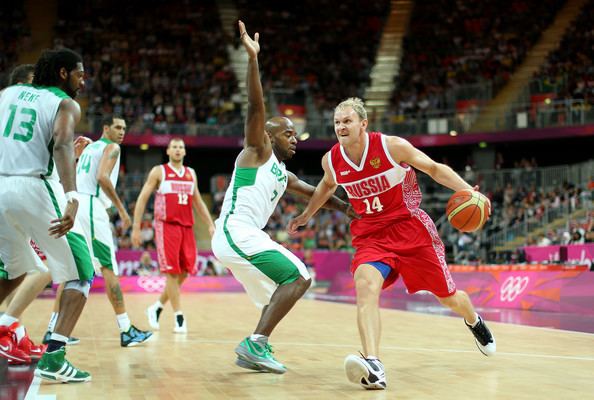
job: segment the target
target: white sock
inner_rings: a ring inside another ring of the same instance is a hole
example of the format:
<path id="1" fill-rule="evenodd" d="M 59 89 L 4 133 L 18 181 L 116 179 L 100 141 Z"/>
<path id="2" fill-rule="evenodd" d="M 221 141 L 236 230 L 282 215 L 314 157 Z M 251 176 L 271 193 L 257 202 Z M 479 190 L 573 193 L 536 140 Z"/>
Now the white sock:
<path id="1" fill-rule="evenodd" d="M 55 328 L 56 323 L 59 315 L 59 313 L 53 311 L 49 321 L 47 330 L 50 332 L 53 332 Z"/>
<path id="2" fill-rule="evenodd" d="M 259 334 L 254 334 L 250 335 L 250 340 L 253 341 L 263 341 L 267 342 L 268 340 L 268 336 L 263 335 Z"/>
<path id="3" fill-rule="evenodd" d="M 479 322 L 480 320 L 479 316 L 476 312 L 475 315 L 476 320 L 473 324 L 469 324 L 468 321 L 466 321 L 470 327 L 474 328 Z"/>
<path id="4" fill-rule="evenodd" d="M 369 355 L 365 357 L 365 359 L 372 360 L 379 360 L 378 357 L 371 355 Z"/>
<path id="5" fill-rule="evenodd" d="M 1 316 L 0 317 L 0 326 L 9 326 L 18 321 L 18 318 L 16 318 L 5 313 Z"/>
<path id="6" fill-rule="evenodd" d="M 164 308 L 164 306 L 158 299 L 153 305 L 153 307 L 158 308 L 162 308 L 160 309 Z"/>
<path id="7" fill-rule="evenodd" d="M 25 335 L 25 330 L 24 326 L 19 324 L 18 328 L 15 331 L 17 338 L 17 342 L 18 344 Z"/>
<path id="8" fill-rule="evenodd" d="M 116 315 L 118 325 L 121 332 L 127 332 L 130 328 L 131 327 L 131 323 L 127 313 L 122 313 L 124 314 L 120 314 Z"/>
<path id="9" fill-rule="evenodd" d="M 64 336 L 54 332 L 54 333 L 51 334 L 50 340 L 53 340 L 58 341 L 63 343 L 67 343 L 68 341 L 68 337 Z"/>

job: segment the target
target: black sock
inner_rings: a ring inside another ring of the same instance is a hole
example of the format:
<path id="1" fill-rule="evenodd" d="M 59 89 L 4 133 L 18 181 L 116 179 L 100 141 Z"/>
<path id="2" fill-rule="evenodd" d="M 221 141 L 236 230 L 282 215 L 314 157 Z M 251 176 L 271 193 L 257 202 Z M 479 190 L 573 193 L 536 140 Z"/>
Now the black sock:
<path id="1" fill-rule="evenodd" d="M 47 352 L 52 352 L 60 349 L 66 345 L 66 344 L 67 343 L 56 340 L 50 339 L 48 343 Z"/>
<path id="2" fill-rule="evenodd" d="M 157 321 L 158 321 L 163 310 L 163 308 L 162 307 L 158 307 L 156 310 L 156 317 Z"/>
<path id="3" fill-rule="evenodd" d="M 183 314 L 180 314 L 176 315 L 176 318 L 178 326 L 182 326 L 184 321 L 184 317 Z"/>

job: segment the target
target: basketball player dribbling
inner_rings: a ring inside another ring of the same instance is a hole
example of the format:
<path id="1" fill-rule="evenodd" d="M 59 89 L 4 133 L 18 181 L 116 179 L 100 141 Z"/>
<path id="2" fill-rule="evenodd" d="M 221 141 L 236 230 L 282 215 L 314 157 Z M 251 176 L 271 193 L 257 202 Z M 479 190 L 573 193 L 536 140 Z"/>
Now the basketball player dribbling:
<path id="1" fill-rule="evenodd" d="M 338 143 L 322 158 L 324 176 L 305 210 L 289 223 L 289 233 L 294 233 L 309 220 L 340 185 L 346 190 L 351 204 L 362 218 L 351 223 L 352 242 L 355 252 L 351 267 L 356 287 L 358 324 L 363 350 L 362 357 L 350 355 L 345 360 L 346 373 L 349 380 L 368 389 L 386 389 L 384 365 L 378 360 L 380 333 L 379 299 L 381 291 L 391 285 L 401 275 L 409 293 L 425 290 L 431 292 L 442 304 L 461 316 L 475 337 L 477 348 L 488 357 L 496 352 L 496 342 L 483 320 L 475 311 L 468 295 L 456 288 L 446 264 L 444 246 L 430 217 L 419 208 L 422 197 L 413 167 L 427 174 L 438 183 L 455 191 L 473 188 L 448 166 L 436 162 L 402 138 L 384 135 L 378 132 L 367 132 L 368 120 L 363 102 L 357 98 L 349 98 L 335 108 L 334 123 Z"/>

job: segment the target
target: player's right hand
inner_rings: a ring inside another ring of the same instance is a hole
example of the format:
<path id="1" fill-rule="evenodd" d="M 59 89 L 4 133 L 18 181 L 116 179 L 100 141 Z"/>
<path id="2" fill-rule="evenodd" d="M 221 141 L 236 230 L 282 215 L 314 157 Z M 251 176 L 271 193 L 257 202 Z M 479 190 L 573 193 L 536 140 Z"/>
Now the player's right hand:
<path id="1" fill-rule="evenodd" d="M 50 235 L 56 238 L 62 237 L 68 233 L 72 228 L 74 223 L 78 208 L 78 200 L 74 199 L 68 201 L 62 217 L 61 218 L 50 221 L 51 226 L 48 230 Z"/>
<path id="2" fill-rule="evenodd" d="M 140 228 L 134 227 L 133 227 L 131 235 L 131 241 L 133 246 L 137 248 L 141 247 L 142 243 L 141 236 Z"/>
<path id="3" fill-rule="evenodd" d="M 299 227 L 304 226 L 306 225 L 309 219 L 310 218 L 305 215 L 303 213 L 288 222 L 287 231 L 290 235 L 294 235 L 297 234 L 298 230 Z"/>
<path id="4" fill-rule="evenodd" d="M 126 232 L 131 225 L 132 224 L 131 219 L 128 213 L 125 209 L 118 211 L 120 217 L 122 230 Z"/>

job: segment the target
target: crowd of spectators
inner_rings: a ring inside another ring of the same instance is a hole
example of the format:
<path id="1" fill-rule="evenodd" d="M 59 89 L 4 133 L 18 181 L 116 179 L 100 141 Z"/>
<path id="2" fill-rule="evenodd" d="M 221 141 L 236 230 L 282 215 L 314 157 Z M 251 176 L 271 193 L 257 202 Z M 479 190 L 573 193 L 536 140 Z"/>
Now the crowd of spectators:
<path id="1" fill-rule="evenodd" d="M 291 195 L 286 193 L 280 200 L 275 210 L 264 229 L 273 239 L 293 251 L 299 251 L 311 249 L 344 250 L 351 250 L 351 236 L 348 228 L 349 220 L 343 213 L 336 211 L 321 209 L 298 234 L 291 236 L 286 232 L 288 222 L 294 217 L 301 213 L 306 204 L 306 200 Z M 213 215 L 218 216 L 220 211 L 229 180 L 229 176 L 217 175 L 211 179 L 211 190 L 213 202 L 211 211 Z M 312 177 L 300 175 L 300 178 L 314 185 L 319 181 L 319 177 Z"/>
<path id="2" fill-rule="evenodd" d="M 229 123 L 240 119 L 241 98 L 238 94 L 237 83 L 229 63 L 225 45 L 227 41 L 222 30 L 215 2 L 166 1 L 162 0 L 152 1 L 149 7 L 141 0 L 120 1 L 112 0 L 98 0 L 93 2 L 58 2 L 58 21 L 55 30 L 55 47 L 64 46 L 79 50 L 83 54 L 86 73 L 86 91 L 89 119 L 93 122 L 94 116 L 106 113 L 116 113 L 124 116 L 129 123 L 129 130 L 133 132 L 176 133 L 196 134 L 199 124 L 214 125 Z M 91 123 L 90 130 L 98 128 Z"/>
<path id="3" fill-rule="evenodd" d="M 516 167 L 508 177 L 510 182 L 485 192 L 492 202 L 492 215 L 485 229 L 476 233 L 462 233 L 452 228 L 445 220 L 438 226 L 447 251 L 448 262 L 459 264 L 477 264 L 492 261 L 487 238 L 502 232 L 524 232 L 525 223 L 530 227 L 529 231 L 560 216 L 565 216 L 575 210 L 591 206 L 594 183 L 583 187 L 566 182 L 554 189 L 546 191 L 539 188 L 535 182 L 534 161 L 525 159 L 516 162 Z M 321 209 L 297 235 L 291 236 L 286 231 L 287 223 L 302 211 L 306 203 L 304 199 L 284 194 L 264 230 L 276 241 L 295 252 L 309 252 L 315 249 L 340 250 L 352 251 L 349 219 L 340 212 Z M 594 242 L 594 213 L 567 226 L 536 235 L 528 234 L 526 244 L 531 245 L 566 244 Z M 117 191 L 131 212 L 134 208 L 136 199 L 144 180 L 143 174 L 125 174 L 121 172 Z M 212 215 L 218 217 L 229 180 L 228 175 L 216 175 L 211 180 Z M 155 251 L 152 206 L 150 200 L 140 228 L 143 241 L 142 250 Z M 123 230 L 116 212 L 112 212 L 114 244 L 120 249 L 131 249 L 130 230 Z M 423 206 L 437 222 L 443 215 L 443 200 L 438 207 L 426 207 L 436 201 L 435 193 L 425 194 Z M 463 176 L 470 181 L 481 181 L 481 173 L 472 171 L 473 177 L 466 171 Z M 319 177 L 302 176 L 306 180 L 315 185 Z M 509 183 L 521 180 L 526 185 L 516 185 Z M 204 274 L 214 273 L 206 268 Z"/>
<path id="4" fill-rule="evenodd" d="M 414 114 L 455 108 L 455 101 L 476 98 L 477 92 L 464 95 L 470 97 L 462 98 L 453 93 L 459 88 L 470 85 L 489 87 L 492 95 L 507 81 L 514 70 L 524 58 L 527 52 L 540 36 L 541 32 L 549 25 L 564 2 L 563 0 L 517 0 L 503 3 L 496 0 L 434 0 L 415 3 L 408 33 L 404 41 L 404 52 L 400 72 L 396 79 L 396 87 L 392 100 L 392 106 L 388 113 L 393 115 Z"/>
<path id="5" fill-rule="evenodd" d="M 253 32 L 259 32 L 261 36 L 262 57 L 260 61 L 265 89 L 278 88 L 288 89 L 296 91 L 307 87 L 312 93 L 316 108 L 320 110 L 331 109 L 344 98 L 357 95 L 362 96 L 364 88 L 369 81 L 369 77 L 389 7 L 389 2 L 385 0 L 369 2 L 346 0 L 339 2 L 328 0 L 308 0 L 300 2 L 283 2 L 268 0 L 256 2 L 245 0 L 236 1 L 240 18 L 249 23 L 248 28 Z"/>
<path id="6" fill-rule="evenodd" d="M 3 40 L 0 40 L 0 87 L 5 87 L 8 82 L 8 76 L 12 68 L 17 62 L 18 56 L 18 52 L 30 46 L 31 37 L 26 20 L 23 2 L 2 2 L 0 5 L 0 20 L 3 22 L 0 25 L 0 36 Z"/>
<path id="7" fill-rule="evenodd" d="M 576 19 L 566 31 L 558 48 L 549 54 L 546 62 L 535 75 L 531 88 L 531 93 L 554 93 L 554 97 L 558 99 L 580 99 L 590 106 L 594 104 L 594 30 L 592 23 L 594 16 L 594 1 L 590 0 L 585 5 Z"/>

